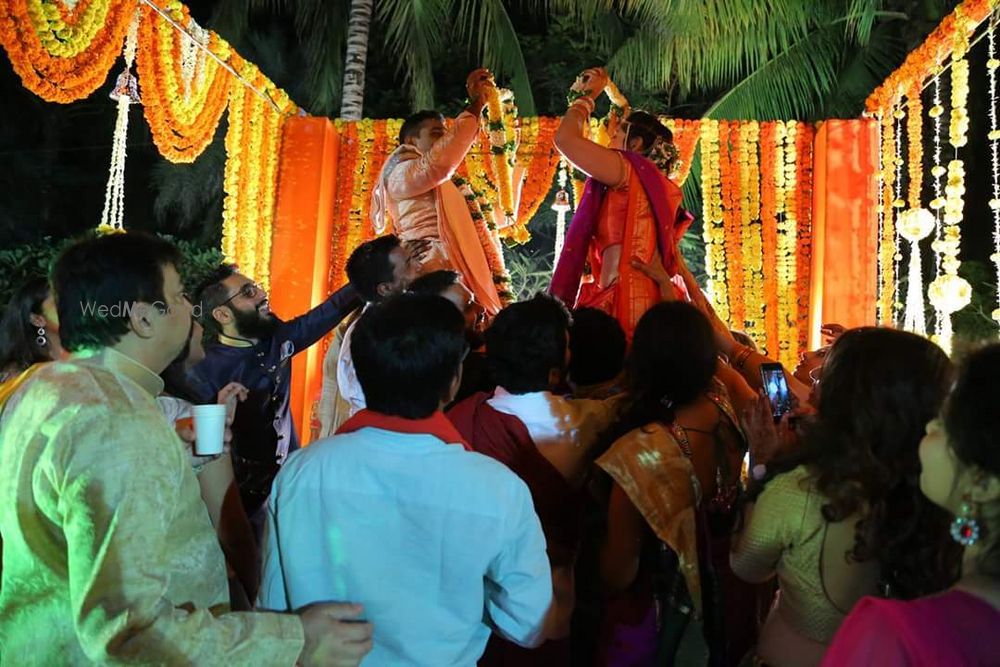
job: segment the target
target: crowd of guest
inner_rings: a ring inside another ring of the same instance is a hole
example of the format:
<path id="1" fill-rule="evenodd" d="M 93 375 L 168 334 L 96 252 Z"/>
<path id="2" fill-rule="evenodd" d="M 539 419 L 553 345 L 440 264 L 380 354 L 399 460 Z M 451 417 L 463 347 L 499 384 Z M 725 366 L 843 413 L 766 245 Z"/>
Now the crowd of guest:
<path id="1" fill-rule="evenodd" d="M 347 285 L 309 312 L 284 321 L 271 311 L 267 293 L 236 267 L 225 264 L 189 293 L 177 273 L 182 257 L 167 241 L 131 232 L 81 240 L 59 255 L 48 278 L 26 284 L 12 297 L 0 327 L 0 655 L 19 664 L 85 663 L 494 666 L 801 665 L 987 665 L 1000 663 L 1000 377 L 1000 343 L 969 352 L 957 367 L 933 341 L 889 328 L 825 328 L 828 346 L 805 354 L 801 368 L 782 371 L 794 409 L 776 412 L 762 377 L 775 363 L 719 319 L 678 252 L 674 277 L 657 260 L 632 266 L 656 282 L 661 296 L 627 336 L 615 318 L 593 307 L 573 311 L 546 293 L 508 305 L 489 320 L 458 272 L 416 272 L 427 246 L 387 235 L 358 247 L 347 262 Z M 291 360 L 327 336 L 319 438 L 302 449 L 291 412 Z M 226 406 L 223 452 L 200 455 L 193 409 L 209 403 Z"/>

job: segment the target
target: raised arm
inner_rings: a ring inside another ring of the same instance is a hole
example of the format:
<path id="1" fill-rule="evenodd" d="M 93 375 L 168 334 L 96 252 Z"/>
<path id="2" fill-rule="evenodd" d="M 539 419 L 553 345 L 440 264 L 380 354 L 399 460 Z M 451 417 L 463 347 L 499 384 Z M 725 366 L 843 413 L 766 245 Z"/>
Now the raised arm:
<path id="1" fill-rule="evenodd" d="M 469 74 L 467 86 L 470 102 L 466 109 L 454 120 L 452 127 L 441 136 L 425 154 L 420 155 L 414 150 L 409 153 L 403 151 L 397 158 L 399 163 L 387 173 L 386 184 L 388 194 L 396 200 L 412 198 L 429 191 L 450 179 L 461 164 L 475 141 L 480 128 L 479 120 L 485 103 L 485 90 L 495 85 L 488 70 L 480 69 Z"/>
<path id="2" fill-rule="evenodd" d="M 627 174 L 623 158 L 618 152 L 602 146 L 586 138 L 585 129 L 594 108 L 594 102 L 608 83 L 607 73 L 602 68 L 593 68 L 585 71 L 576 81 L 571 89 L 571 96 L 577 96 L 571 103 L 556 132 L 554 139 L 557 149 L 576 167 L 601 183 L 613 187 L 621 185 Z"/>

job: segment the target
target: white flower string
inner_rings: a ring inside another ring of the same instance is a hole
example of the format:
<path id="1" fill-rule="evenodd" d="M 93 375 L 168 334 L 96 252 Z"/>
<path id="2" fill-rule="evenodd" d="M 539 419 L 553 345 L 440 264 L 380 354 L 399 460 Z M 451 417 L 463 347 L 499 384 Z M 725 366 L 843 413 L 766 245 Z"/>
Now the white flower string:
<path id="1" fill-rule="evenodd" d="M 1000 324 L 1000 145 L 1000 127 L 998 127 L 997 70 L 1000 63 L 996 56 L 995 45 L 995 29 L 997 21 L 997 13 L 991 15 L 988 30 L 988 59 L 987 64 L 989 84 L 990 105 L 989 109 L 990 127 L 989 137 L 991 153 L 992 198 L 989 204 L 993 215 L 994 227 L 993 231 L 994 249 L 991 259 L 995 266 L 998 279 L 998 307 L 993 310 L 991 316 L 994 321 Z"/>
<path id="2" fill-rule="evenodd" d="M 557 192 L 555 201 L 551 208 L 557 213 L 555 241 L 554 248 L 554 256 L 557 261 L 560 256 L 565 240 L 566 220 L 566 215 L 572 208 L 570 201 L 570 196 L 566 188 L 568 179 L 566 158 L 564 156 L 560 161 L 557 179 L 559 187 Z"/>
<path id="3" fill-rule="evenodd" d="M 111 98 L 117 101 L 117 114 L 113 138 L 111 162 L 105 196 L 104 206 L 98 231 L 105 232 L 124 232 L 124 172 L 129 110 L 130 104 L 139 102 L 137 82 L 131 71 L 137 48 L 137 32 L 140 13 L 137 9 L 129 28 L 123 51 L 125 69 L 119 76 L 114 89 L 111 94 Z"/>
<path id="4" fill-rule="evenodd" d="M 941 75 L 939 71 L 934 78 L 933 104 L 929 113 L 933 120 L 934 126 L 934 137 L 933 166 L 931 172 L 933 179 L 934 198 L 929 205 L 935 215 L 935 239 L 931 246 L 935 257 L 935 275 L 940 275 L 942 258 L 942 211 L 945 201 L 943 197 L 942 178 L 946 172 L 946 168 L 942 165 L 941 118 L 944 111 L 941 101 Z M 944 314 L 935 305 L 935 337 L 940 339 Z"/>

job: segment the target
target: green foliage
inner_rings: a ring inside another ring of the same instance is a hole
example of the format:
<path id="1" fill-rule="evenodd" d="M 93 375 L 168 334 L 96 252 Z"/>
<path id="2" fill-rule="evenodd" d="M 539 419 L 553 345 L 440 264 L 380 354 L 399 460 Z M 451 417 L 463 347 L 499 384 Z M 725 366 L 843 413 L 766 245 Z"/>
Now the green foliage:
<path id="1" fill-rule="evenodd" d="M 985 261 L 963 261 L 958 273 L 973 286 L 972 297 L 970 304 L 953 315 L 953 325 L 956 349 L 986 340 L 996 340 L 998 336 L 997 323 L 991 318 L 991 314 L 997 303 L 997 291 L 996 276 L 993 265 Z"/>
<path id="2" fill-rule="evenodd" d="M 19 245 L 0 250 L 0 304 L 6 304 L 16 289 L 29 280 L 47 276 L 52 264 L 62 250 L 73 243 L 75 239 L 54 240 L 48 236 L 37 242 Z M 222 255 L 218 248 L 191 241 L 175 239 L 168 235 L 159 235 L 176 244 L 182 255 L 183 261 L 179 270 L 183 281 L 190 289 L 195 286 L 222 262 Z"/>
<path id="3" fill-rule="evenodd" d="M 552 276 L 554 257 L 554 252 L 520 252 L 505 250 L 505 259 L 508 271 L 511 277 L 511 290 L 516 300 L 528 299 L 538 292 L 548 288 Z"/>

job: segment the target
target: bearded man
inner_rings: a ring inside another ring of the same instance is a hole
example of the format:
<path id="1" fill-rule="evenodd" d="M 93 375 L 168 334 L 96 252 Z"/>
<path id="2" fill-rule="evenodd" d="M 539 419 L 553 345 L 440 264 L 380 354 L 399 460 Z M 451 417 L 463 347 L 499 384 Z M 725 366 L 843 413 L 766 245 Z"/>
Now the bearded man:
<path id="1" fill-rule="evenodd" d="M 290 452 L 299 447 L 290 408 L 291 362 L 293 357 L 318 341 L 361 304 L 355 289 L 349 285 L 333 293 L 326 301 L 303 315 L 284 322 L 270 311 L 267 293 L 233 265 L 223 264 L 204 281 L 195 294 L 204 327 L 218 342 L 206 346 L 206 358 L 192 370 L 191 384 L 204 396 L 213 396 L 229 382 L 239 382 L 249 389 L 248 398 L 238 405 L 232 428 L 234 470 L 247 513 L 252 515 L 263 505 L 279 467 Z"/>

